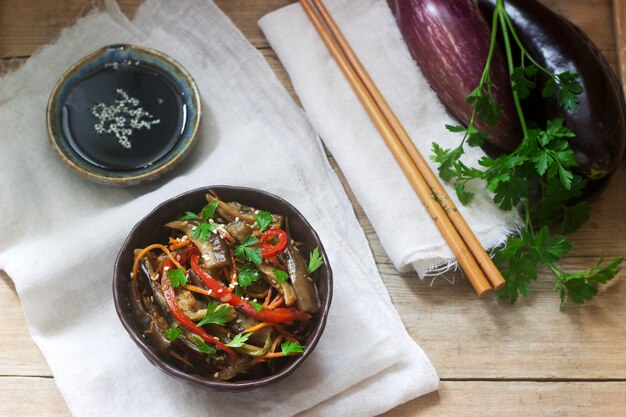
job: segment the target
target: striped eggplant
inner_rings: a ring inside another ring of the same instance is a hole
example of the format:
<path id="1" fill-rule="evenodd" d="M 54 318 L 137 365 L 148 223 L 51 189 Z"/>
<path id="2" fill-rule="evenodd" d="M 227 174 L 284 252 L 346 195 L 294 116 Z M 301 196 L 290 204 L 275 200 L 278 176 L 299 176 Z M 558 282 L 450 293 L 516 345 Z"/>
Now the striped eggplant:
<path id="1" fill-rule="evenodd" d="M 445 106 L 464 124 L 469 123 L 473 107 L 466 103 L 467 96 L 479 85 L 487 59 L 490 41 L 490 29 L 473 0 L 395 0 L 395 13 L 401 32 L 410 52 L 424 76 Z M 502 150 L 511 151 L 520 143 L 522 135 L 513 101 L 505 59 L 500 51 L 496 50 L 491 66 L 490 77 L 496 88 L 492 92 L 496 100 L 502 107 L 500 119 L 496 125 L 490 126 L 479 120 L 474 122 L 477 128 L 488 133 L 487 142 Z"/>

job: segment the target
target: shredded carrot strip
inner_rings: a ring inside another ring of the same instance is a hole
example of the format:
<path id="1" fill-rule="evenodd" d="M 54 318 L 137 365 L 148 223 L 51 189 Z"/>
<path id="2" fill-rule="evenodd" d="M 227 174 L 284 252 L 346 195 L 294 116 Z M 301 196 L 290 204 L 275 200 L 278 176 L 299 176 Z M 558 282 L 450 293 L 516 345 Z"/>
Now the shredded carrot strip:
<path id="1" fill-rule="evenodd" d="M 232 265 L 230 281 L 232 283 L 238 282 L 238 276 L 235 258 L 234 257 L 234 252 L 231 248 L 230 251 L 230 264 Z"/>
<path id="2" fill-rule="evenodd" d="M 283 326 L 276 324 L 274 327 L 284 336 L 288 339 L 295 342 L 299 342 L 295 335 L 292 333 L 287 331 Z"/>
<path id="3" fill-rule="evenodd" d="M 270 303 L 272 294 L 273 292 L 271 286 L 268 291 L 267 295 L 263 304 L 264 307 L 268 307 L 269 303 Z"/>
<path id="4" fill-rule="evenodd" d="M 269 351 L 270 353 L 274 352 L 277 346 L 280 342 L 282 340 L 282 336 L 278 336 L 274 341 Z"/>
<path id="5" fill-rule="evenodd" d="M 188 245 L 192 243 L 191 240 L 187 239 L 188 240 L 180 240 L 170 244 L 170 250 L 175 250 Z"/>
<path id="6" fill-rule="evenodd" d="M 268 308 L 273 309 L 277 308 L 279 306 L 284 302 L 284 298 L 280 294 L 269 304 Z"/>
<path id="7" fill-rule="evenodd" d="M 269 353 L 265 355 L 260 357 L 265 359 L 268 358 L 275 358 L 287 356 L 289 356 L 282 352 L 276 352 L 272 353 Z"/>
<path id="8" fill-rule="evenodd" d="M 243 332 L 253 332 L 269 326 L 272 326 L 273 324 L 274 323 L 266 322 L 262 322 L 258 324 L 250 327 L 244 330 Z"/>
<path id="9" fill-rule="evenodd" d="M 264 291 L 260 293 L 254 293 L 250 291 L 244 289 L 243 291 L 245 295 L 246 295 L 255 299 L 262 299 L 266 297 L 268 292 L 268 290 Z"/>
<path id="10" fill-rule="evenodd" d="M 211 296 L 211 293 L 208 291 L 199 287 L 189 284 L 185 285 L 184 284 L 184 288 L 190 291 L 194 292 L 208 296 Z"/>
<path id="11" fill-rule="evenodd" d="M 139 254 L 135 258 L 133 265 L 132 272 L 132 280 L 137 276 L 139 261 L 151 250 L 156 249 L 161 249 L 179 269 L 184 269 L 168 249 L 167 247 L 161 244 L 153 244 L 141 250 Z"/>

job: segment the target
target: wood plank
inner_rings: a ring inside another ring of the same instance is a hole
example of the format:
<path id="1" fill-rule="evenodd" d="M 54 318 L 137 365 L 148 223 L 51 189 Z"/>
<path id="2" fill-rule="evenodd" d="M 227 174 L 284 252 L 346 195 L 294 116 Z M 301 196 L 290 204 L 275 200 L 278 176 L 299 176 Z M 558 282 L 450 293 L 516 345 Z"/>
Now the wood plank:
<path id="1" fill-rule="evenodd" d="M 86 0 L 66 0 L 59 2 L 32 0 L 12 0 L 0 2 L 0 56 L 30 56 L 38 47 L 55 39 L 62 29 L 90 10 L 92 1 Z M 601 50 L 608 56 L 615 52 L 615 41 L 612 26 L 605 23 L 612 21 L 611 10 L 611 0 L 542 0 L 542 2 L 571 20 L 585 30 Z M 257 20 L 266 13 L 293 2 L 296 0 L 268 0 L 261 2 L 254 0 L 215 0 L 218 4 L 256 47 L 268 47 L 268 44 L 256 24 Z M 133 15 L 141 0 L 119 0 L 120 7 L 127 15 Z M 104 0 L 94 0 L 95 5 L 101 5 Z"/>
<path id="2" fill-rule="evenodd" d="M 552 292 L 553 280 L 543 272 L 532 290 L 532 296 L 513 305 L 494 296 L 479 299 L 475 297 L 469 284 L 460 274 L 450 274 L 433 280 L 417 280 L 413 274 L 398 275 L 393 268 L 380 266 L 383 279 L 409 333 L 429 356 L 441 378 L 587 379 L 626 378 L 626 326 L 622 319 L 626 311 L 626 273 L 622 271 L 616 281 L 605 286 L 595 300 L 584 306 L 568 304 L 564 311 L 559 311 L 559 300 Z M 560 265 L 568 271 L 591 266 L 594 260 L 582 258 L 568 258 Z M 454 285 L 446 279 L 457 279 Z"/>
<path id="3" fill-rule="evenodd" d="M 618 72 L 623 86 L 626 81 L 626 0 L 613 0 L 612 5 L 613 11 L 614 34 L 616 45 L 616 53 L 618 64 Z"/>
<path id="4" fill-rule="evenodd" d="M 69 417 L 70 413 L 65 403 L 52 378 L 30 377 L 0 377 L 0 416 L 23 417 L 39 416 L 56 417 Z"/>
<path id="5" fill-rule="evenodd" d="M 28 332 L 20 302 L 12 282 L 5 272 L 0 270 L 0 316 L 6 325 L 0 326 L 0 375 L 23 375 L 52 376 L 47 363 Z"/>
<path id="6" fill-rule="evenodd" d="M 466 382 L 444 381 L 439 391 L 414 400 L 400 406 L 383 416 L 407 417 L 412 416 L 445 417 L 453 416 L 458 417 L 501 417 L 505 415 L 512 415 L 516 417 L 538 417 L 542 416 L 559 417 L 623 417 L 626 409 L 626 382 L 588 383 L 552 383 L 548 384 L 533 382 Z"/>
<path id="7" fill-rule="evenodd" d="M 478 416 L 487 417 L 500 417 L 505 414 L 514 413 L 515 417 L 562 416 L 593 417 L 622 417 L 626 408 L 626 382 L 605 382 L 601 383 L 575 382 L 543 383 L 539 382 L 443 381 L 439 391 L 410 401 L 383 415 L 400 417 L 419 416 L 437 417 L 441 416 L 470 417 Z M 55 385 L 53 379 L 46 378 L 0 377 L 0 397 L 9 401 L 0 401 L 0 415 L 15 417 L 29 417 L 42 414 L 44 409 L 47 417 L 69 417 L 70 413 Z"/>

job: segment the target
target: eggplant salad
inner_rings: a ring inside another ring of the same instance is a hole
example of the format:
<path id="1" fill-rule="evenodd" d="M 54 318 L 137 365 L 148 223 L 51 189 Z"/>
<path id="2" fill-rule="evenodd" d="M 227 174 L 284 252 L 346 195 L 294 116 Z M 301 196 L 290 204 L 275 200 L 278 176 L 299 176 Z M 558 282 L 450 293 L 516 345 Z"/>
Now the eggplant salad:
<path id="1" fill-rule="evenodd" d="M 287 217 L 234 202 L 221 201 L 216 194 L 206 194 L 207 204 L 198 212 L 189 211 L 164 226 L 171 231 L 167 242 L 158 242 L 141 249 L 135 249 L 129 291 L 131 308 L 136 322 L 143 330 L 143 335 L 160 354 L 182 370 L 217 380 L 239 381 L 253 379 L 274 374 L 289 362 L 288 357 L 302 354 L 307 347 L 303 345 L 311 318 L 320 310 L 320 298 L 311 274 L 324 263 L 317 247 L 308 253 L 308 263 L 298 247 L 303 246 L 290 238 Z"/>

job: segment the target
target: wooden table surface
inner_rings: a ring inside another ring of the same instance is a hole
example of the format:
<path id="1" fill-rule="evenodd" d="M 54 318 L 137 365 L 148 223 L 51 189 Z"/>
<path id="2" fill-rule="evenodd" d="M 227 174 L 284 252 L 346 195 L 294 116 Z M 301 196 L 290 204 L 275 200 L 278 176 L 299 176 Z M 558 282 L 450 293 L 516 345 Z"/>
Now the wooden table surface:
<path id="1" fill-rule="evenodd" d="M 362 225 L 366 232 L 381 275 L 410 334 L 429 355 L 442 380 L 440 391 L 406 403 L 389 412 L 388 416 L 602 416 L 626 416 L 626 272 L 602 289 L 594 301 L 584 306 L 569 304 L 562 313 L 558 307 L 558 297 L 552 293 L 553 280 L 545 273 L 532 288 L 532 296 L 513 306 L 492 296 L 479 300 L 461 273 L 451 273 L 433 281 L 422 281 L 413 273 L 399 274 L 386 256 L 371 226 L 342 178 Z M 28 334 L 18 296 L 9 277 L 0 273 L 0 416 L 68 416 L 69 412 L 57 389 L 46 362 Z M 15 68 L 39 47 L 53 40 L 62 28 L 90 9 L 91 0 L 0 0 L 0 63 L 3 70 Z M 599 255 L 612 256 L 626 254 L 626 163 L 622 162 L 609 187 L 592 205 L 591 220 L 572 236 L 575 247 L 562 264 L 567 269 L 590 267 Z M 626 9 L 620 0 L 541 0 L 583 28 L 592 38 L 618 73 L 624 72 L 617 59 L 626 60 L 625 39 Z M 286 87 L 293 93 L 288 77 L 255 23 L 261 16 L 286 4 L 292 0 L 219 0 L 219 4 L 254 45 L 261 51 Z M 132 15 L 140 0 L 120 0 L 124 13 Z"/>

